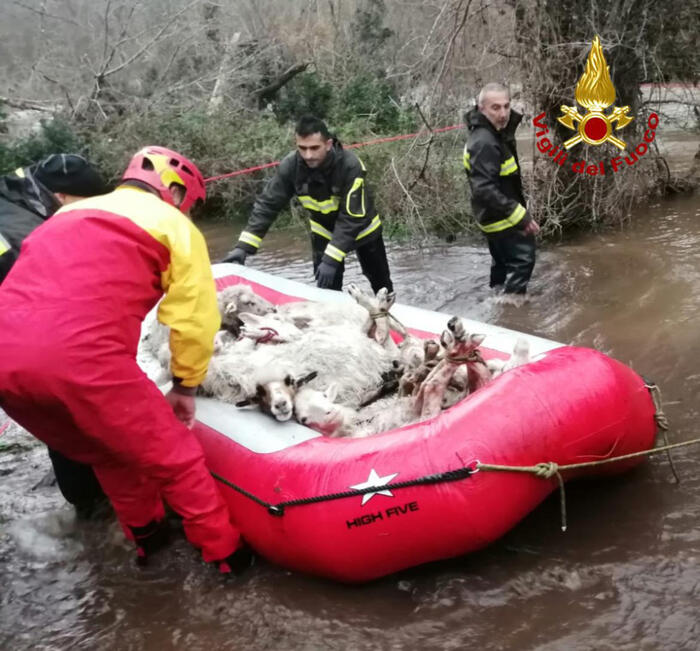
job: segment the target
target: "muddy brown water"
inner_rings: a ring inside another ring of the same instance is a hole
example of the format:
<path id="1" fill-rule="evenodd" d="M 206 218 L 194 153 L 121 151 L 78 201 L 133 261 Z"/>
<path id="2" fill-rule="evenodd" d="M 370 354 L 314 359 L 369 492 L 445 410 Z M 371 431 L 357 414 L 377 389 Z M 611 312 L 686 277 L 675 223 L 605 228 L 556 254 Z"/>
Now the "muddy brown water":
<path id="1" fill-rule="evenodd" d="M 76 522 L 54 487 L 41 482 L 49 467 L 44 449 L 14 425 L 0 436 L 0 649 L 447 649 L 696 649 L 700 644 L 700 446 L 684 448 L 673 454 L 683 483 L 674 485 L 666 460 L 659 456 L 621 477 L 569 483 L 567 490 L 569 530 L 561 533 L 557 496 L 548 499 L 501 540 L 479 553 L 408 570 L 362 586 L 347 586 L 294 573 L 262 561 L 242 580 L 226 582 L 202 562 L 181 536 L 146 569 L 139 569 L 113 521 Z M 697 195 L 646 206 L 629 230 L 589 236 L 541 250 L 532 285 L 532 301 L 520 308 L 495 304 L 486 288 L 489 258 L 483 242 L 434 243 L 420 248 L 391 245 L 390 260 L 400 301 L 495 323 L 567 343 L 595 347 L 629 364 L 661 386 L 675 442 L 700 436 L 699 402 L 700 378 L 700 200 Z M 282 231 L 270 233 L 252 266 L 311 283 L 306 237 Z M 228 249 L 234 231 L 230 226 L 205 225 L 213 259 Z M 361 279 L 354 260 L 348 268 L 348 279 Z"/>

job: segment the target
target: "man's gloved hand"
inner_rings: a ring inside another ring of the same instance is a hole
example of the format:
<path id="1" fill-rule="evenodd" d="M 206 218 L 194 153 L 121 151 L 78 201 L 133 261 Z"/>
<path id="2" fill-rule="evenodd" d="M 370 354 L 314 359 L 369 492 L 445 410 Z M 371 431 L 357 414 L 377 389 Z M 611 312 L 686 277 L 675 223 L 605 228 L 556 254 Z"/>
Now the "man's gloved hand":
<path id="1" fill-rule="evenodd" d="M 317 269 L 315 275 L 317 282 L 317 287 L 322 288 L 332 288 L 334 283 L 337 271 L 337 266 L 322 260 Z"/>
<path id="2" fill-rule="evenodd" d="M 221 260 L 222 263 L 234 263 L 244 265 L 248 253 L 241 248 L 237 247 L 231 251 L 223 258 Z"/>

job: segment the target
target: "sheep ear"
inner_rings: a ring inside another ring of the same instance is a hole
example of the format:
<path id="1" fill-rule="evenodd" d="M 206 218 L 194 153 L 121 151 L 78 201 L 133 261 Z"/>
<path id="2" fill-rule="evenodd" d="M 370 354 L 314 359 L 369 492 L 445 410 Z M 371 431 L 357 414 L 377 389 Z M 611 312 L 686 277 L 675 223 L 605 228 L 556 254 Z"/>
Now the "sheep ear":
<path id="1" fill-rule="evenodd" d="M 473 334 L 470 336 L 470 340 L 475 346 L 479 346 L 484 340 L 486 336 L 485 334 Z"/>
<path id="2" fill-rule="evenodd" d="M 253 400 L 253 399 L 248 398 L 241 401 L 239 401 L 235 403 L 235 407 L 240 408 L 252 405 L 254 401 Z"/>
<path id="3" fill-rule="evenodd" d="M 331 382 L 328 386 L 324 392 L 325 397 L 333 403 L 337 397 L 338 390 L 338 386 L 335 382 Z"/>
<path id="4" fill-rule="evenodd" d="M 389 309 L 393 305 L 396 299 L 396 294 L 393 290 L 392 292 L 388 293 L 386 298 L 388 305 Z"/>

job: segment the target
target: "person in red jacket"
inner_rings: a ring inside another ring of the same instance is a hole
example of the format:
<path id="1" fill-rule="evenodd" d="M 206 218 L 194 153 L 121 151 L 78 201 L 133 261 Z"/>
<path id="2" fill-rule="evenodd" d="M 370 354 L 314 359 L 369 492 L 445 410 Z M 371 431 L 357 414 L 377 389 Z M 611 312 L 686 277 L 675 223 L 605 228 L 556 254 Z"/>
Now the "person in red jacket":
<path id="1" fill-rule="evenodd" d="M 27 236 L 62 206 L 79 200 L 108 192 L 108 188 L 98 170 L 79 154 L 61 153 L 51 155 L 35 164 L 17 169 L 12 173 L 0 177 L 0 285 L 8 274 L 19 255 L 22 243 Z M 52 448 L 47 448 L 56 484 L 66 500 L 74 506 L 79 518 L 91 518 L 107 512 L 105 508 L 106 498 L 91 466 L 73 461 Z"/>
<path id="2" fill-rule="evenodd" d="M 136 542 L 140 560 L 162 545 L 165 531 L 164 499 L 182 518 L 185 534 L 207 562 L 218 562 L 221 571 L 241 571 L 252 563 L 252 555 L 231 522 L 226 504 L 205 465 L 202 448 L 191 430 L 195 415 L 194 392 L 206 373 L 220 319 L 205 239 L 187 216 L 195 203 L 205 199 L 204 179 L 194 163 L 176 152 L 160 147 L 145 147 L 132 158 L 118 188 L 109 194 L 79 201 L 64 207 L 27 237 L 21 254 L 0 290 L 0 408 L 32 434 L 72 460 L 91 464 L 128 537 Z M 156 317 L 171 330 L 173 388 L 164 396 L 137 365 L 136 354 L 142 320 L 161 298 Z"/>

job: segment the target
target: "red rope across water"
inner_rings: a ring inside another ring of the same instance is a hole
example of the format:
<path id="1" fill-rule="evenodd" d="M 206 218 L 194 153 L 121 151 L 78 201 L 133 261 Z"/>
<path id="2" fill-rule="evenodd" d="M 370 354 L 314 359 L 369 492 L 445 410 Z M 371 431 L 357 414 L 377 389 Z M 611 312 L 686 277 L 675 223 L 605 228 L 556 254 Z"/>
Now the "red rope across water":
<path id="1" fill-rule="evenodd" d="M 205 179 L 205 183 L 211 183 L 222 179 L 229 178 L 250 173 L 264 169 L 279 166 L 280 160 L 260 165 L 247 168 L 228 173 L 211 177 Z M 352 144 L 343 147 L 347 149 L 352 149 L 370 145 L 414 138 L 426 132 L 416 132 L 416 133 L 380 138 L 365 142 Z M 461 128 L 465 125 L 457 124 L 432 130 L 430 133 L 440 133 Z"/>

